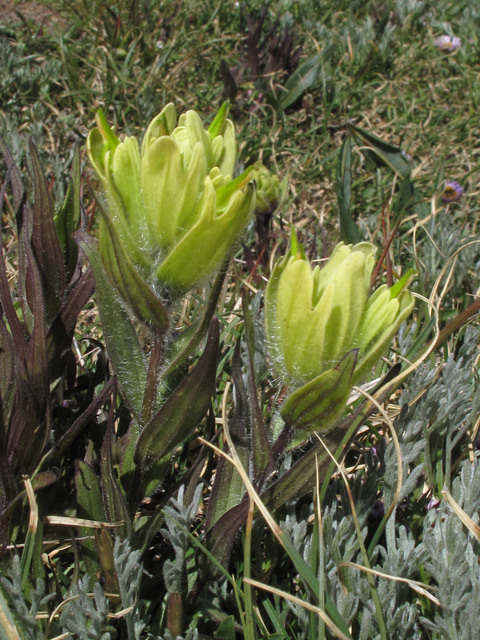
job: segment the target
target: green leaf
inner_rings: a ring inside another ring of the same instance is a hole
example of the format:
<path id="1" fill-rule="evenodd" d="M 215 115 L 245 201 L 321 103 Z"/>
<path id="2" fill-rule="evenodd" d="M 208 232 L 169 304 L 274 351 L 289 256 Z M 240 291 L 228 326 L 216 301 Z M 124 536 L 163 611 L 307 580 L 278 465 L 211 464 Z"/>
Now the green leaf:
<path id="1" fill-rule="evenodd" d="M 144 429 L 139 437 L 135 453 L 135 463 L 142 468 L 148 468 L 163 457 L 189 436 L 204 417 L 210 405 L 216 375 L 219 335 L 219 321 L 214 317 L 211 322 L 207 342 L 203 353 L 198 362 Z"/>
<path id="2" fill-rule="evenodd" d="M 358 228 L 352 217 L 350 208 L 352 175 L 351 164 L 351 149 L 352 145 L 350 136 L 347 136 L 342 145 L 338 159 L 336 181 L 336 190 L 339 209 L 339 221 L 341 240 L 349 244 L 357 244 L 360 240 L 360 236 Z"/>
<path id="3" fill-rule="evenodd" d="M 261 494 L 261 498 L 268 510 L 272 512 L 291 500 L 297 500 L 313 490 L 316 485 L 316 466 L 318 462 L 319 472 L 319 480 L 320 484 L 325 477 L 328 469 L 330 457 L 321 443 L 317 441 L 282 477 L 277 480 L 265 491 Z M 322 439 L 328 449 L 334 454 L 349 427 L 337 426 L 322 435 Z"/>
<path id="4" fill-rule="evenodd" d="M 99 480 L 93 469 L 85 462 L 79 460 L 77 471 L 75 477 L 75 484 L 77 507 L 77 517 L 83 519 L 94 520 L 98 522 L 105 522 L 105 516 Z M 85 527 L 79 527 L 79 537 L 84 538 L 81 543 L 85 565 L 88 574 L 92 585 L 98 580 L 97 575 L 100 569 L 96 545 L 93 539 L 91 539 L 92 530 Z"/>
<path id="5" fill-rule="evenodd" d="M 391 222 L 391 226 L 394 227 L 399 223 L 403 216 L 408 214 L 410 210 L 420 215 L 423 210 L 424 198 L 423 194 L 407 176 L 400 183 L 398 191 L 395 196 L 392 207 L 393 214 Z M 428 206 L 427 208 L 426 215 L 428 215 Z"/>
<path id="6" fill-rule="evenodd" d="M 351 390 L 353 373 L 357 360 L 358 350 L 354 349 L 347 353 L 336 367 L 325 372 L 313 380 L 293 392 L 283 404 L 280 413 L 287 426 L 302 431 L 323 431 L 332 425 L 341 415 L 344 410 Z"/>
<path id="7" fill-rule="evenodd" d="M 160 335 L 164 334 L 168 328 L 168 316 L 163 305 L 136 270 L 123 248 L 117 232 L 110 218 L 100 205 L 101 218 L 100 247 L 103 265 L 108 276 L 117 290 L 130 307 L 138 320 L 146 325 Z"/>
<path id="8" fill-rule="evenodd" d="M 133 413 L 140 420 L 142 413 L 143 395 L 146 384 L 147 366 L 137 333 L 121 299 L 115 291 L 107 277 L 101 259 L 98 242 L 84 231 L 77 231 L 74 238 L 86 254 L 94 272 L 96 284 L 96 297 L 103 329 L 106 341 L 108 354 L 124 395 Z"/>
<path id="9" fill-rule="evenodd" d="M 271 448 L 258 400 L 257 391 L 257 386 L 255 378 L 255 334 L 252 316 L 246 297 L 244 295 L 243 300 L 243 308 L 245 323 L 245 334 L 247 345 L 248 358 L 247 367 L 247 378 L 250 402 L 251 432 L 252 441 L 251 450 L 253 462 L 253 468 L 255 477 L 264 472 L 272 460 L 272 455 Z"/>
<path id="10" fill-rule="evenodd" d="M 221 133 L 222 128 L 225 121 L 228 116 L 230 105 L 228 101 L 224 101 L 222 105 L 208 128 L 212 140 Z"/>
<path id="11" fill-rule="evenodd" d="M 1 590 L 0 591 L 0 640 L 21 640 L 24 634 L 20 634 L 17 628 L 10 608 Z"/>
<path id="12" fill-rule="evenodd" d="M 221 457 L 217 464 L 210 497 L 208 502 L 205 527 L 208 532 L 222 516 L 232 508 L 240 503 L 245 493 L 245 489 L 242 479 L 231 464 Z M 241 339 L 236 342 L 232 365 L 232 376 L 235 392 L 235 405 L 234 412 L 229 422 L 230 432 L 236 443 L 236 451 L 244 467 L 248 469 L 250 457 L 250 443 L 247 438 L 246 427 L 249 417 L 248 398 L 243 380 L 243 364 L 241 354 Z M 224 451 L 228 445 L 224 443 Z"/>
<path id="13" fill-rule="evenodd" d="M 230 615 L 220 624 L 215 634 L 215 638 L 223 640 L 235 640 L 235 625 L 234 616 Z"/>
<path id="14" fill-rule="evenodd" d="M 108 424 L 101 450 L 101 459 L 100 463 L 101 475 L 101 487 L 104 506 L 108 521 L 112 523 L 124 522 L 123 531 L 125 536 L 131 535 L 131 523 L 125 499 L 114 472 L 112 458 L 112 442 L 113 416 L 114 408 L 111 406 Z"/>
<path id="15" fill-rule="evenodd" d="M 390 144 L 361 128 L 348 124 L 347 128 L 350 134 L 356 138 L 357 142 L 362 148 L 362 152 L 367 155 L 379 166 L 386 166 L 399 175 L 404 178 L 409 176 L 412 168 L 410 163 L 402 152 L 400 148 Z"/>
<path id="16" fill-rule="evenodd" d="M 316 54 L 306 59 L 287 80 L 284 86 L 285 92 L 280 99 L 280 106 L 283 111 L 294 103 L 301 95 L 312 87 L 319 77 L 323 64 L 331 58 L 335 50 L 334 45 L 331 45 L 318 54 Z"/>
<path id="17" fill-rule="evenodd" d="M 216 308 L 219 297 L 222 290 L 226 273 L 230 259 L 229 255 L 222 265 L 211 289 L 210 295 L 206 304 L 205 311 L 199 323 L 192 326 L 182 331 L 179 337 L 167 351 L 166 358 L 170 361 L 162 375 L 163 380 L 167 379 L 180 367 L 185 364 L 188 358 L 195 350 L 206 335 Z"/>
<path id="18" fill-rule="evenodd" d="M 79 149 L 77 145 L 73 159 L 71 177 L 64 201 L 54 220 L 59 242 L 63 256 L 65 268 L 65 278 L 67 283 L 70 282 L 76 267 L 78 254 L 78 248 L 73 238 L 73 234 L 80 226 L 81 219 L 80 210 L 80 164 Z"/>

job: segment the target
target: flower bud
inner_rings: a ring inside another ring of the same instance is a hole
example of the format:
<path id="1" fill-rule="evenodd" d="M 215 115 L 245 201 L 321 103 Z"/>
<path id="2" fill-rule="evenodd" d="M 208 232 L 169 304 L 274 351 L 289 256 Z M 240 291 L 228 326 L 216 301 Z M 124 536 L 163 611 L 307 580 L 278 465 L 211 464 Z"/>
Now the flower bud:
<path id="1" fill-rule="evenodd" d="M 411 271 L 390 289 L 384 284 L 370 296 L 370 281 L 375 263 L 375 246 L 366 242 L 353 245 L 338 244 L 328 262 L 322 269 L 317 265 L 313 270 L 293 232 L 290 252 L 274 269 L 266 290 L 265 299 L 266 328 L 274 363 L 279 372 L 288 382 L 306 384 L 339 364 L 346 354 L 354 349 L 358 351 L 351 381 L 352 385 L 367 377 L 373 367 L 388 348 L 399 326 L 411 313 L 414 303 L 412 295 L 406 288 L 412 276 Z"/>
<path id="2" fill-rule="evenodd" d="M 207 131 L 196 111 L 189 111 L 178 118 L 173 105 L 169 104 L 150 123 L 140 148 L 136 137 L 127 137 L 121 142 L 110 128 L 101 110 L 97 113 L 97 127 L 90 132 L 87 143 L 90 160 L 103 184 L 108 204 L 108 216 L 114 226 L 123 250 L 144 278 L 154 278 L 167 286 L 185 290 L 215 270 L 241 232 L 253 210 L 255 202 L 255 190 L 251 182 L 250 169 L 234 181 L 232 177 L 236 159 L 236 143 L 233 123 L 227 119 L 228 105 L 224 104 Z M 113 236 L 106 233 L 105 224 L 100 223 L 100 245 L 103 257 Z"/>
<path id="3" fill-rule="evenodd" d="M 256 184 L 256 194 L 255 213 L 265 215 L 273 213 L 276 209 L 280 199 L 281 191 L 281 187 L 278 176 L 271 173 L 265 166 L 260 163 L 256 163 L 253 167 L 251 175 Z"/>

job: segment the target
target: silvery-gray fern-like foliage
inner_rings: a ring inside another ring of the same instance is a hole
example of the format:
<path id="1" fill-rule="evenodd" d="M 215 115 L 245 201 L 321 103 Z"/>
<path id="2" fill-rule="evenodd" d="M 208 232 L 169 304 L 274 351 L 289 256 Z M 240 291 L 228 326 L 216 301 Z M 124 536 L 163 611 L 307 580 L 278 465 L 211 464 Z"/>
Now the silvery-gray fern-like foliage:
<path id="1" fill-rule="evenodd" d="M 191 503 L 185 506 L 183 501 L 184 495 L 184 485 L 180 488 L 177 499 L 172 498 L 169 505 L 163 510 L 166 517 L 166 524 L 167 528 L 161 530 L 162 535 L 171 543 L 175 553 L 175 557 L 173 561 L 166 559 L 163 570 L 165 584 L 169 593 L 185 593 L 187 588 L 187 583 L 185 556 L 189 546 L 189 538 L 187 533 L 190 529 L 196 516 L 200 502 L 202 491 L 202 485 L 199 485 L 196 489 Z"/>
<path id="2" fill-rule="evenodd" d="M 478 560 L 480 553 L 480 544 L 461 522 L 444 500 L 438 508 L 430 511 L 424 522 L 424 544 L 428 552 L 428 560 L 425 564 L 425 568 L 433 577 L 438 586 L 438 598 L 441 605 L 435 612 L 434 621 L 422 618 L 423 625 L 432 632 L 433 640 L 473 640 L 480 637 L 480 564 Z M 452 493 L 453 497 L 475 523 L 479 524 L 480 496 L 480 465 L 473 467 L 469 461 L 465 461 L 462 466 L 461 473 L 453 482 Z"/>
<path id="3" fill-rule="evenodd" d="M 30 590 L 29 598 L 30 604 L 29 606 L 24 597 L 24 592 L 22 586 L 22 573 L 20 560 L 19 556 L 14 554 L 10 570 L 9 578 L 3 577 L 0 578 L 0 588 L 10 607 L 10 611 L 17 626 L 22 630 L 25 639 L 32 640 L 40 640 L 44 638 L 44 633 L 36 617 L 39 612 L 46 609 L 48 602 L 54 598 L 55 594 L 45 595 L 45 582 L 38 578 L 35 588 Z"/>

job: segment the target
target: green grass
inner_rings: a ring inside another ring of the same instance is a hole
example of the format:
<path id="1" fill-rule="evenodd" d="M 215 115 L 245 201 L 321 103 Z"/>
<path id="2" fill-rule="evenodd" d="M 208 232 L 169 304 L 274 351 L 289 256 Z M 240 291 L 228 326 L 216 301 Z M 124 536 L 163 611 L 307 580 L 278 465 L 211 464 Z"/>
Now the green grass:
<path id="1" fill-rule="evenodd" d="M 480 59 L 478 34 L 475 28 L 480 19 L 476 3 L 409 3 L 418 12 L 405 14 L 407 3 L 344 3 L 333 8 L 329 2 L 293 2 L 269 2 L 269 12 L 291 27 L 298 42 L 303 42 L 304 57 L 333 43 L 335 50 L 305 102 L 286 112 L 283 122 L 265 102 L 258 103 L 255 89 L 247 82 L 240 91 L 233 111 L 242 148 L 241 161 L 250 163 L 260 158 L 266 165 L 277 168 L 280 175 L 289 174 L 293 186 L 287 220 L 292 217 L 311 229 L 320 215 L 334 236 L 336 212 L 333 190 L 336 163 L 333 156 L 344 137 L 347 120 L 372 131 L 409 152 L 420 168 L 419 181 L 428 186 L 443 161 L 447 177 L 461 181 L 472 194 L 477 188 L 477 141 L 479 133 Z M 96 109 L 101 105 L 122 132 L 138 134 L 167 101 L 174 101 L 179 108 L 196 108 L 209 119 L 222 100 L 221 59 L 231 67 L 245 57 L 245 19 L 233 3 L 206 1 L 174 2 L 126 3 L 75 2 L 75 8 L 59 0 L 48 5 L 57 7 L 66 22 L 66 31 L 39 34 L 36 25 L 3 27 L 0 40 L 2 105 L 0 115 L 0 132 L 12 145 L 20 161 L 28 134 L 34 137 L 60 183 L 68 167 L 73 141 L 83 142 L 92 125 Z M 452 56 L 435 49 L 433 37 L 449 30 L 462 38 L 462 48 Z M 367 220 L 370 214 L 377 215 L 382 204 L 366 190 L 356 199 L 356 214 Z M 373 186 L 375 180 L 357 155 L 357 171 Z M 250 2 L 252 11 L 262 3 Z"/>

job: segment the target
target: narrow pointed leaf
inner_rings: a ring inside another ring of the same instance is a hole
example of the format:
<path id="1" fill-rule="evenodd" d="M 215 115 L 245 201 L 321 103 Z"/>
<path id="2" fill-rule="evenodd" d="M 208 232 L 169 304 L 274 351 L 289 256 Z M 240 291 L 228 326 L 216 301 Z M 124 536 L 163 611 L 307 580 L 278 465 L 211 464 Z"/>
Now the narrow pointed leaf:
<path id="1" fill-rule="evenodd" d="M 2 317 L 0 315 L 0 397 L 4 414 L 8 416 L 14 389 L 14 369 L 16 361 L 16 354 L 13 339 L 6 327 Z"/>
<path id="2" fill-rule="evenodd" d="M 52 201 L 48 190 L 46 181 L 34 143 L 30 139 L 30 147 L 35 189 L 35 199 L 33 207 L 32 234 L 32 245 L 43 281 L 47 319 L 52 321 L 60 307 L 65 291 L 65 272 L 62 254 L 54 222 L 54 214 Z"/>
<path id="3" fill-rule="evenodd" d="M 214 317 L 211 322 L 208 339 L 203 353 L 194 367 L 144 429 L 139 438 L 135 454 L 135 463 L 141 467 L 148 467 L 171 451 L 187 437 L 189 436 L 204 417 L 210 405 L 212 393 L 216 377 L 219 334 L 219 321 Z"/>
<path id="4" fill-rule="evenodd" d="M 233 507 L 240 503 L 245 493 L 245 489 L 242 479 L 231 464 L 222 457 L 218 460 L 210 498 L 208 503 L 205 528 L 208 532 L 222 516 Z M 248 468 L 250 454 L 249 440 L 247 439 L 246 426 L 249 416 L 247 393 L 243 381 L 242 368 L 243 364 L 240 351 L 241 341 L 238 339 L 232 361 L 232 377 L 235 387 L 235 407 L 234 412 L 229 422 L 229 427 L 232 438 L 235 443 L 237 453 L 244 467 Z"/>
<path id="5" fill-rule="evenodd" d="M 23 230 L 24 208 L 25 214 L 30 221 L 32 216 L 30 208 L 26 202 L 26 194 L 18 167 L 17 167 L 9 150 L 2 139 L 0 137 L 0 151 L 2 152 L 10 177 L 10 182 L 12 186 L 13 204 L 14 211 L 17 227 L 17 236 L 20 238 L 23 234 Z M 29 322 L 31 315 L 28 306 L 26 296 L 26 282 L 27 260 L 23 244 L 19 242 L 17 251 L 18 267 L 18 289 L 25 323 L 30 327 Z M 0 203 L 0 210 L 3 205 L 4 199 L 2 196 Z M 8 181 L 5 179 L 3 189 L 6 189 Z M 15 334 L 15 328 L 11 329 Z"/>
<path id="6" fill-rule="evenodd" d="M 139 418 L 142 413 L 143 393 L 146 383 L 147 367 L 143 352 L 134 326 L 120 298 L 113 288 L 105 272 L 99 250 L 98 242 L 84 231 L 76 231 L 75 239 L 87 256 L 94 272 L 96 284 L 96 297 L 106 341 L 108 354 L 124 395 L 134 414 Z"/>
<path id="7" fill-rule="evenodd" d="M 341 240 L 349 244 L 354 244 L 360 241 L 360 237 L 359 230 L 352 217 L 350 205 L 351 201 L 351 184 L 352 180 L 351 161 L 351 139 L 348 135 L 342 145 L 337 165 L 336 186 L 336 190 L 339 209 L 339 219 Z"/>
<path id="8" fill-rule="evenodd" d="M 88 424 L 91 421 L 95 419 L 100 409 L 112 393 L 116 378 L 111 378 L 105 385 L 101 392 L 97 395 L 86 409 L 82 412 L 59 440 L 48 452 L 43 462 L 44 466 L 48 462 L 57 461 L 59 457 Z"/>
<path id="9" fill-rule="evenodd" d="M 22 215 L 25 195 L 25 191 L 23 185 L 20 172 L 14 161 L 13 157 L 9 149 L 1 137 L 0 138 L 0 151 L 4 158 L 7 168 L 10 173 L 10 181 L 12 186 L 13 200 L 13 207 L 16 215 Z M 3 203 L 3 197 L 2 199 L 2 205 Z"/>
<path id="10" fill-rule="evenodd" d="M 353 373 L 357 360 L 358 350 L 353 350 L 346 354 L 336 368 L 328 370 L 310 382 L 304 385 L 292 393 L 283 404 L 280 413 L 287 426 L 297 430 L 322 431 L 331 426 L 341 415 L 344 410 L 351 390 Z"/>
<path id="11" fill-rule="evenodd" d="M 272 455 L 271 448 L 257 396 L 257 386 L 255 376 L 255 335 L 252 315 L 247 302 L 246 297 L 243 297 L 243 308 L 245 323 L 245 333 L 248 353 L 247 372 L 247 376 L 249 396 L 251 423 L 252 450 L 253 468 L 255 477 L 261 475 L 266 469 L 272 461 Z"/>
<path id="12" fill-rule="evenodd" d="M 221 134 L 222 128 L 226 119 L 228 116 L 230 106 L 228 101 L 224 101 L 222 105 L 208 128 L 212 140 L 217 136 Z"/>
<path id="13" fill-rule="evenodd" d="M 20 322 L 12 300 L 11 291 L 6 269 L 6 258 L 4 257 L 3 246 L 0 258 L 0 301 L 14 341 L 16 350 L 18 357 L 22 356 L 26 349 L 28 338 L 28 333 L 25 326 Z M 2 213 L 5 194 L 8 180 L 6 179 L 0 192 L 0 214 Z M 20 251 L 24 251 L 24 243 L 20 242 L 21 247 Z M 23 234 L 18 237 L 22 238 Z"/>
<path id="14" fill-rule="evenodd" d="M 285 92 L 280 99 L 280 105 L 281 109 L 285 110 L 297 100 L 314 85 L 318 78 L 322 69 L 322 65 L 330 59 L 334 53 L 335 47 L 331 45 L 318 54 L 316 54 L 306 59 L 289 78 L 284 85 Z"/>
<path id="15" fill-rule="evenodd" d="M 136 270 L 122 247 L 118 234 L 107 213 L 100 207 L 102 218 L 102 232 L 107 236 L 103 238 L 101 246 L 102 252 L 102 260 L 107 274 L 120 294 L 131 308 L 137 319 L 161 335 L 168 330 L 168 316 L 164 307 L 160 301 L 145 282 Z"/>
<path id="16" fill-rule="evenodd" d="M 261 496 L 263 502 L 270 511 L 274 511 L 289 501 L 298 499 L 314 489 L 316 482 L 316 460 L 318 460 L 320 484 L 322 482 L 328 468 L 330 458 L 321 443 L 317 442 L 283 476 L 272 484 Z M 336 427 L 326 434 L 322 435 L 322 439 L 333 454 L 346 432 Z"/>
<path id="17" fill-rule="evenodd" d="M 85 462 L 79 461 L 77 471 L 75 477 L 75 486 L 78 518 L 103 522 L 106 520 L 103 504 L 101 490 L 99 480 L 93 469 Z M 98 580 L 97 575 L 100 569 L 95 541 L 91 537 L 91 529 L 79 527 L 78 533 L 79 537 L 83 538 L 81 542 L 83 559 L 92 585 Z"/>
<path id="18" fill-rule="evenodd" d="M 80 164 L 79 149 L 77 146 L 73 159 L 71 177 L 66 196 L 63 204 L 55 218 L 55 225 L 57 232 L 59 242 L 63 256 L 65 268 L 65 281 L 69 284 L 76 268 L 78 253 L 78 247 L 73 238 L 73 234 L 80 226 L 81 219 L 80 210 Z"/>
<path id="19" fill-rule="evenodd" d="M 228 265 L 230 260 L 230 255 L 225 260 L 216 277 L 210 292 L 204 313 L 198 325 L 194 325 L 182 333 L 176 343 L 174 343 L 169 363 L 162 376 L 164 380 L 168 377 L 186 362 L 187 358 L 192 354 L 206 335 L 216 308 L 219 297 L 222 290 Z"/>
<path id="20" fill-rule="evenodd" d="M 130 518 L 124 496 L 114 473 L 112 458 L 112 439 L 113 419 L 110 417 L 101 451 L 100 470 L 101 468 L 101 486 L 105 512 L 109 522 L 113 523 L 124 522 L 123 531 L 126 536 L 131 535 L 131 525 Z M 110 407 L 111 415 L 114 411 L 114 407 Z"/>
<path id="21" fill-rule="evenodd" d="M 93 294 L 95 286 L 94 274 L 90 266 L 76 282 L 52 324 L 47 335 L 47 347 L 50 363 L 52 380 L 56 379 L 62 375 L 64 370 L 66 357 L 70 351 L 75 328 L 79 315 Z"/>
<path id="22" fill-rule="evenodd" d="M 367 131 L 358 127 L 351 125 L 347 125 L 348 130 L 356 139 L 363 152 L 370 156 L 375 163 L 380 166 L 386 166 L 399 175 L 404 178 L 409 176 L 411 171 L 411 165 L 402 152 L 400 148 L 386 142 Z"/>

